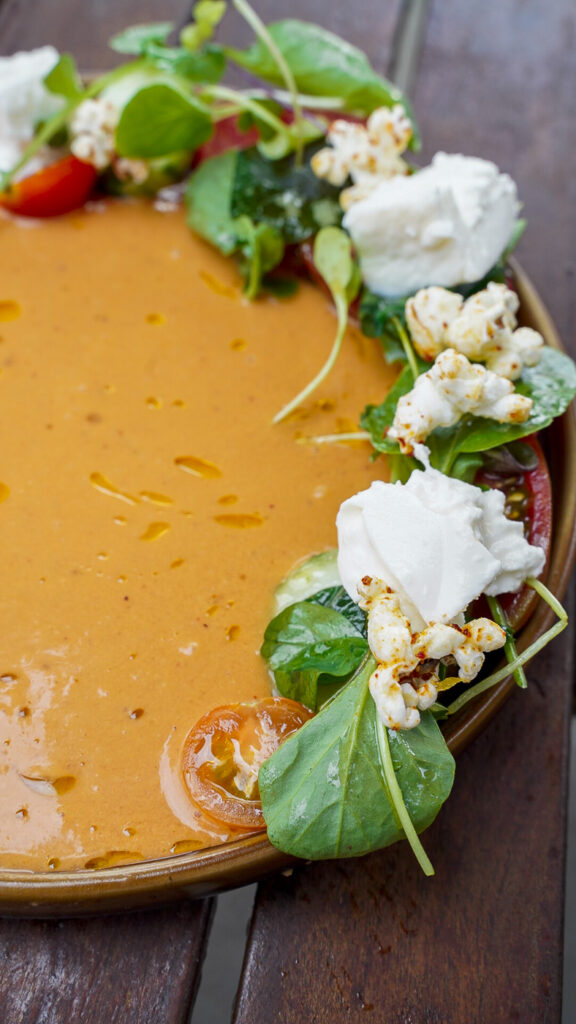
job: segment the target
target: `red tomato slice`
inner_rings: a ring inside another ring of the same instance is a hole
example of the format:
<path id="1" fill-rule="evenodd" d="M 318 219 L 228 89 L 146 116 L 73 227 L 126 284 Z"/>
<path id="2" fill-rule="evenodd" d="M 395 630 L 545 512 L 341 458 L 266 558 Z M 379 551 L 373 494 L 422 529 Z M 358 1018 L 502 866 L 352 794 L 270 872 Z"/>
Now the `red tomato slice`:
<path id="1" fill-rule="evenodd" d="M 480 470 L 474 482 L 503 490 L 506 497 L 506 512 L 512 518 L 523 522 L 526 536 L 530 543 L 542 547 L 548 560 L 550 551 L 552 527 L 552 495 L 550 478 L 545 456 L 535 434 L 522 439 L 523 444 L 528 444 L 538 458 L 534 468 L 508 473 L 493 473 Z M 518 593 L 502 595 L 499 599 L 514 629 L 518 628 L 524 622 L 534 595 L 530 588 L 523 587 Z"/>
<path id="2" fill-rule="evenodd" d="M 213 134 L 210 139 L 197 149 L 194 158 L 194 167 L 208 159 L 218 155 L 230 149 L 243 149 L 255 145 L 259 138 L 257 130 L 253 128 L 248 131 L 241 131 L 238 126 L 238 120 L 237 115 L 220 121 L 215 125 Z"/>
<path id="3" fill-rule="evenodd" d="M 248 703 L 232 704 L 215 708 L 201 718 L 187 736 L 182 754 L 182 769 L 188 790 L 194 802 L 215 819 L 239 830 L 259 830 L 265 828 L 259 797 L 258 772 L 261 765 L 278 748 L 281 743 L 313 716 L 305 706 L 288 699 L 271 697 Z"/>
<path id="4" fill-rule="evenodd" d="M 67 213 L 82 206 L 90 194 L 96 182 L 97 172 L 92 165 L 85 163 L 70 155 L 13 184 L 7 192 L 0 194 L 0 205 L 18 216 L 44 218 L 56 216 Z"/>

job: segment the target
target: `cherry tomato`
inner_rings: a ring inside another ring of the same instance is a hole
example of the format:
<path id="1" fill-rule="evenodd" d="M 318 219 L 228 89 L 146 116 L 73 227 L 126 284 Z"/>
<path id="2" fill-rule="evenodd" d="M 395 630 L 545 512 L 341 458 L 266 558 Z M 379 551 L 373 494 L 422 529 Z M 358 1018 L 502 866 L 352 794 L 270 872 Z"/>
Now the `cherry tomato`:
<path id="1" fill-rule="evenodd" d="M 196 166 L 209 158 L 220 154 L 230 149 L 243 149 L 255 145 L 259 138 L 257 130 L 253 128 L 248 131 L 241 131 L 238 126 L 238 118 L 235 116 L 221 120 L 215 125 L 213 134 L 210 139 L 197 149 L 194 158 L 194 165 Z"/>
<path id="2" fill-rule="evenodd" d="M 187 736 L 182 757 L 182 767 L 185 781 L 193 801 L 214 818 L 239 830 L 257 830 L 265 828 L 259 797 L 258 772 L 261 765 L 278 748 L 281 743 L 313 716 L 305 706 L 288 699 L 271 697 L 248 703 L 232 704 L 215 708 L 201 718 Z"/>
<path id="3" fill-rule="evenodd" d="M 542 547 L 548 560 L 550 550 L 552 526 L 552 498 L 550 477 L 544 454 L 535 434 L 522 439 L 522 443 L 528 445 L 536 455 L 536 462 L 531 468 L 523 469 L 522 467 L 493 471 L 486 469 L 479 470 L 474 483 L 487 485 L 502 490 L 506 498 L 505 512 L 510 518 L 523 522 L 525 534 L 530 543 Z M 516 630 L 525 620 L 534 593 L 529 588 L 524 587 L 515 594 L 504 595 L 499 599 L 512 625 Z"/>
<path id="4" fill-rule="evenodd" d="M 85 163 L 70 155 L 13 184 L 8 191 L 0 194 L 0 205 L 15 214 L 21 216 L 43 218 L 56 216 L 67 213 L 82 206 L 90 194 L 96 182 L 97 172 L 92 165 Z"/>

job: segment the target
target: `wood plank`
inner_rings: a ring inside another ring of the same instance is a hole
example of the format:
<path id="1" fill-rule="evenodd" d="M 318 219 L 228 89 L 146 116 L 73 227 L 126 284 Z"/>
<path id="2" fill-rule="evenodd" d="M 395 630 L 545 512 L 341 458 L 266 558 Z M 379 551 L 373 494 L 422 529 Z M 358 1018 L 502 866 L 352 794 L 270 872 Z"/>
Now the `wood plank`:
<path id="1" fill-rule="evenodd" d="M 0 921 L 0 1020 L 5 1024 L 37 1023 L 65 1024 L 186 1024 L 197 985 L 211 914 L 210 900 L 167 910 L 61 922 Z"/>
<path id="2" fill-rule="evenodd" d="M 33 9 L 28 0 L 0 0 L 0 54 L 9 54 L 18 49 L 28 49 L 48 43 L 74 54 L 80 66 L 87 69 L 112 67 L 119 57 L 107 48 L 107 42 L 111 36 L 129 24 L 172 19 L 179 25 L 186 20 L 191 4 L 182 0 L 170 0 L 164 3 L 152 0 L 83 0 L 81 8 L 70 0 L 34 0 Z M 388 63 L 391 42 L 402 0 L 388 0 L 384 6 L 377 0 L 362 0 L 358 22 L 354 32 L 355 43 L 369 51 L 380 70 L 384 71 Z M 329 12 L 326 0 L 292 0 L 287 8 L 285 0 L 268 0 L 254 4 L 267 21 L 289 16 L 329 25 L 335 33 L 346 34 L 350 25 L 346 8 L 336 4 Z M 251 31 L 233 10 L 227 13 L 221 36 L 237 45 L 249 42 L 252 37 Z"/>
<path id="3" fill-rule="evenodd" d="M 259 890 L 234 1024 L 252 1024 L 263 1019 L 261 1007 L 266 1006 L 266 1020 L 280 1024 L 384 1021 L 388 1024 L 463 1024 L 504 1021 L 550 1024 L 561 1016 L 561 987 L 559 946 L 562 924 L 561 880 L 564 868 L 564 811 L 570 688 L 565 683 L 573 668 L 569 637 L 538 661 L 537 670 L 529 673 L 529 691 L 516 694 L 486 732 L 458 758 L 455 788 L 435 824 L 424 834 L 424 844 L 437 872 L 433 879 L 424 878 L 406 843 L 360 860 L 316 864 L 297 870 L 293 877 L 266 882 Z"/>
<path id="4" fill-rule="evenodd" d="M 567 344 L 571 342 L 576 309 L 574 274 L 576 270 L 576 177 L 573 172 L 573 155 L 576 150 L 576 119 L 574 115 L 574 91 L 576 87 L 576 7 L 572 0 L 513 0 L 483 3 L 479 15 L 473 17 L 468 0 L 437 0 L 431 4 L 431 18 L 414 100 L 424 139 L 423 162 L 439 149 L 491 158 L 516 179 L 529 225 L 517 253 L 548 305 Z"/>

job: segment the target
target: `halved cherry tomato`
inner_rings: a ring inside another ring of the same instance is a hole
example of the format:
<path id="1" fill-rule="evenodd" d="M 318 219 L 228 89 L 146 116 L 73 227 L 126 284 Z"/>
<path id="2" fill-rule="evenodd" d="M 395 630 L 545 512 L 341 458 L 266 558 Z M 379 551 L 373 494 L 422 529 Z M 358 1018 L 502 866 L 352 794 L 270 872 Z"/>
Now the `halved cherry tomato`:
<path id="1" fill-rule="evenodd" d="M 541 547 L 544 551 L 548 560 L 551 542 L 552 524 L 552 496 L 550 476 L 544 453 L 535 434 L 522 439 L 522 443 L 528 445 L 537 457 L 534 466 L 525 469 L 521 467 L 494 471 L 487 469 L 480 469 L 474 482 L 499 489 L 506 495 L 506 514 L 511 518 L 522 522 L 527 540 L 532 544 Z M 528 587 L 524 587 L 515 594 L 502 595 L 500 601 L 514 630 L 524 623 L 535 593 Z"/>
<path id="2" fill-rule="evenodd" d="M 313 716 L 306 707 L 290 699 L 270 697 L 248 703 L 239 703 L 215 708 L 201 718 L 187 736 L 182 754 L 182 767 L 185 781 L 193 801 L 212 817 L 239 830 L 257 830 L 265 828 L 259 797 L 258 772 L 261 765 L 278 748 L 281 743 Z"/>
<path id="3" fill-rule="evenodd" d="M 93 166 L 78 160 L 74 155 L 70 155 L 13 184 L 9 190 L 0 194 L 0 205 L 15 214 L 21 216 L 43 218 L 52 217 L 67 213 L 82 206 L 90 194 L 96 182 L 97 172 Z"/>

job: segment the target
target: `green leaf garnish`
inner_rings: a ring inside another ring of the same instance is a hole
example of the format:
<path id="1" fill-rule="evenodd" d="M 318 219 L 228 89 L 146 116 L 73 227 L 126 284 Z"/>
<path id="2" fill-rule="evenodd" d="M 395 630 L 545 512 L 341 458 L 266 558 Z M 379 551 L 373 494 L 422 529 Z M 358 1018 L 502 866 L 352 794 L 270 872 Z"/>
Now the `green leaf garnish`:
<path id="1" fill-rule="evenodd" d="M 285 742 L 262 767 L 259 774 L 260 795 L 270 841 L 281 850 L 299 857 L 318 859 L 361 855 L 381 848 L 404 837 L 405 832 L 397 817 L 382 768 L 375 707 L 367 685 L 376 662 L 368 657 L 355 676 L 319 714 Z M 419 726 L 414 730 L 388 733 L 392 762 L 405 807 L 416 831 L 420 832 L 431 824 L 451 790 L 454 774 L 454 760 L 431 713 L 424 712 Z"/>
<path id="2" fill-rule="evenodd" d="M 289 67 L 299 92 L 312 97 L 337 97 L 340 102 L 340 109 L 367 115 L 381 105 L 390 106 L 400 102 L 411 116 L 407 102 L 399 90 L 374 71 L 364 53 L 336 35 L 316 25 L 295 19 L 288 19 L 268 25 L 268 32 Z M 246 50 L 228 49 L 228 57 L 248 70 L 277 85 L 282 85 L 282 78 L 276 61 L 263 42 L 259 40 Z M 413 146 L 417 145 L 417 130 L 412 118 L 414 131 Z"/>
<path id="3" fill-rule="evenodd" d="M 493 596 L 486 595 L 492 618 L 506 633 L 506 642 L 504 648 L 506 658 L 509 663 L 514 662 L 518 656 L 514 635 L 505 612 L 499 600 Z M 514 671 L 513 675 L 518 686 L 523 689 L 527 688 L 527 680 L 523 667 L 521 666 Z"/>
<path id="4" fill-rule="evenodd" d="M 387 362 L 405 361 L 406 353 L 397 332 L 397 322 L 402 323 L 405 327 L 405 304 L 409 296 L 394 298 L 384 298 L 364 288 L 362 292 L 359 310 L 359 315 L 361 330 L 367 337 L 380 339 Z"/>
<path id="5" fill-rule="evenodd" d="M 118 153 L 124 157 L 151 158 L 186 149 L 191 152 L 208 139 L 212 131 L 211 117 L 203 106 L 180 89 L 166 83 L 153 83 L 142 88 L 132 96 L 122 111 L 116 132 L 116 144 Z"/>
<path id="6" fill-rule="evenodd" d="M 145 55 L 149 43 L 163 43 L 174 29 L 174 22 L 159 22 L 132 26 L 127 28 L 109 40 L 110 47 L 118 53 L 134 55 Z"/>
<path id="7" fill-rule="evenodd" d="M 557 617 L 557 622 L 538 638 L 524 651 L 508 663 L 501 669 L 491 674 L 470 687 L 447 708 L 447 714 L 452 715 L 458 712 L 469 702 L 510 676 L 514 675 L 550 642 L 565 629 L 568 623 L 568 616 L 566 611 L 557 599 L 540 580 L 530 578 L 526 580 L 526 585 L 535 591 L 555 613 Z"/>
<path id="8" fill-rule="evenodd" d="M 319 147 L 314 143 L 305 148 L 303 165 L 297 167 L 294 154 L 272 162 L 254 147 L 238 152 L 230 207 L 231 215 L 235 217 L 246 214 L 257 223 L 264 222 L 278 230 L 287 244 L 303 241 L 314 234 L 328 222 L 339 225 L 342 215 L 338 200 L 339 190 L 316 177 L 310 166 L 310 159 Z"/>
<path id="9" fill-rule="evenodd" d="M 267 51 L 275 66 L 282 82 L 288 90 L 294 115 L 294 122 L 293 129 L 295 144 L 296 161 L 299 166 L 302 162 L 303 148 L 306 140 L 305 125 L 302 114 L 297 85 L 291 68 L 284 55 L 269 29 L 248 2 L 248 0 L 232 0 L 235 8 L 245 19 L 253 29 L 262 48 Z M 285 153 L 278 153 L 279 157 Z"/>
<path id="10" fill-rule="evenodd" d="M 290 606 L 273 619 L 267 627 L 261 652 L 274 676 L 279 691 L 282 695 L 301 702 L 313 710 L 318 707 L 318 685 L 320 677 L 347 677 L 356 670 L 368 651 L 367 640 L 349 619 L 329 606 L 305 600 Z M 324 683 L 331 680 L 324 678 Z"/>
<path id="11" fill-rule="evenodd" d="M 47 89 L 54 94 L 61 95 L 70 100 L 75 100 L 82 96 L 84 89 L 74 59 L 70 54 L 63 53 L 57 63 L 44 79 L 44 84 Z"/>
<path id="12" fill-rule="evenodd" d="M 205 161 L 193 172 L 188 182 L 185 195 L 187 210 L 187 221 L 192 230 L 208 241 L 226 255 L 230 255 L 237 249 L 237 234 L 230 210 L 232 191 L 236 171 L 237 151 L 230 150 Z"/>
<path id="13" fill-rule="evenodd" d="M 264 275 L 280 263 L 284 254 L 284 243 L 281 235 L 275 228 L 266 224 L 255 224 L 247 215 L 235 219 L 233 223 L 237 241 L 237 248 L 241 254 L 240 269 L 245 279 L 245 294 L 250 299 L 254 299 L 260 292 Z"/>
<path id="14" fill-rule="evenodd" d="M 353 257 L 351 243 L 348 235 L 337 227 L 327 227 L 319 230 L 314 243 L 314 262 L 329 288 L 335 303 L 338 323 L 336 335 L 331 351 L 325 364 L 313 380 L 275 416 L 273 422 L 278 423 L 304 402 L 329 374 L 337 359 L 347 325 L 349 305 L 357 293 L 360 282 L 359 269 Z"/>
<path id="15" fill-rule="evenodd" d="M 213 84 L 219 82 L 226 68 L 226 60 L 223 48 L 216 45 L 209 45 L 201 51 L 192 53 L 184 48 L 168 47 L 152 43 L 147 48 L 146 53 L 147 57 L 152 60 L 157 68 L 193 82 Z"/>
<path id="16" fill-rule="evenodd" d="M 200 0 L 194 5 L 193 14 L 193 22 L 185 27 L 180 34 L 180 42 L 188 51 L 195 52 L 212 38 L 213 33 L 225 14 L 227 7 L 225 0 Z"/>

